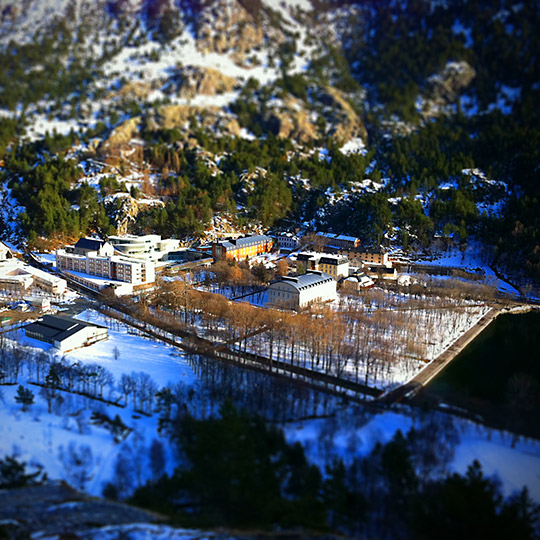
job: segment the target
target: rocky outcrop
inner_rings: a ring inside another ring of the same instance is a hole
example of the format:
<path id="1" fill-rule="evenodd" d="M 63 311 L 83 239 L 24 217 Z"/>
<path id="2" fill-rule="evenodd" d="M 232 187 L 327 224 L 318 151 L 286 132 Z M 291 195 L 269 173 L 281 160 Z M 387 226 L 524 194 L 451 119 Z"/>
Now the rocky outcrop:
<path id="1" fill-rule="evenodd" d="M 217 106 L 211 106 L 207 107 L 183 105 L 170 105 L 161 107 L 143 119 L 139 117 L 130 118 L 113 130 L 108 138 L 100 142 L 96 152 L 103 156 L 116 156 L 121 157 L 122 151 L 131 148 L 132 141 L 139 138 L 141 129 L 152 131 L 177 129 L 184 135 L 183 142 L 191 146 L 197 146 L 196 141 L 193 137 L 193 127 L 205 128 L 218 135 L 240 136 L 241 128 L 236 117 L 232 114 L 225 112 Z"/>
<path id="2" fill-rule="evenodd" d="M 220 135 L 240 136 L 241 128 L 235 115 L 215 106 L 167 105 L 160 107 L 143 120 L 139 117 L 130 119 L 114 129 L 109 137 L 100 144 L 99 152 L 111 154 L 126 147 L 132 139 L 139 137 L 141 128 L 150 131 L 177 129 L 184 134 L 184 142 L 190 144 L 194 124 Z M 283 98 L 270 101 L 263 119 L 264 128 L 281 138 L 290 138 L 302 143 L 317 139 L 321 134 L 316 122 L 317 114 L 309 109 L 305 102 L 287 93 Z M 338 143 L 344 143 L 352 139 L 360 138 L 365 141 L 368 135 L 361 117 L 347 100 L 344 93 L 328 85 L 314 96 L 322 106 L 322 112 L 328 127 L 328 133 L 334 137 Z M 221 88 L 229 90 L 236 81 L 215 70 L 197 70 L 200 76 L 197 80 L 201 87 L 186 85 L 187 92 L 201 91 L 210 92 L 216 91 L 221 83 L 228 85 Z"/>
<path id="3" fill-rule="evenodd" d="M 448 62 L 443 70 L 439 73 L 430 77 L 428 81 L 431 97 L 436 100 L 441 100 L 449 102 L 455 100 L 459 92 L 470 84 L 476 75 L 474 68 L 464 61 L 458 62 Z"/>
<path id="4" fill-rule="evenodd" d="M 304 103 L 300 100 L 288 95 L 276 105 L 269 109 L 265 117 L 265 123 L 267 128 L 278 137 L 285 138 L 292 138 L 302 142 L 306 142 L 318 137 L 317 127 L 313 124 L 309 111 L 305 109 Z"/>
<path id="5" fill-rule="evenodd" d="M 151 92 L 153 90 L 158 86 L 157 82 L 149 83 L 134 81 L 126 84 L 117 91 L 109 93 L 106 97 L 106 99 L 119 99 L 124 102 L 135 101 L 145 100 Z"/>
<path id="6" fill-rule="evenodd" d="M 247 57 L 269 40 L 275 45 L 279 45 L 285 38 L 283 32 L 274 25 L 262 24 L 262 12 L 257 20 L 254 14 L 248 12 L 239 2 L 226 0 L 217 0 L 200 14 L 197 27 L 197 48 L 203 53 L 229 53 L 238 65 L 245 65 Z"/>
<path id="7" fill-rule="evenodd" d="M 295 139 L 300 142 L 306 142 L 318 138 L 321 134 L 316 123 L 317 114 L 307 109 L 306 103 L 288 94 L 284 99 L 272 101 L 264 118 L 265 127 L 278 137 Z M 312 96 L 322 105 L 322 114 L 328 127 L 328 133 L 334 137 L 338 143 L 344 143 L 352 139 L 360 138 L 365 141 L 367 137 L 367 132 L 361 117 L 347 100 L 342 92 L 329 85 Z"/>
<path id="8" fill-rule="evenodd" d="M 267 176 L 267 170 L 261 167 L 257 167 L 252 171 L 246 171 L 239 175 L 238 179 L 240 186 L 237 193 L 237 198 L 242 204 L 246 204 L 249 196 L 254 190 L 257 182 Z"/>
<path id="9" fill-rule="evenodd" d="M 352 139 L 360 138 L 364 141 L 367 141 L 367 132 L 362 118 L 347 100 L 343 92 L 331 86 L 325 86 L 318 94 L 318 100 L 324 107 L 323 111 L 325 119 L 330 126 L 329 134 L 334 136 L 338 143 L 344 143 Z"/>
<path id="10" fill-rule="evenodd" d="M 216 106 L 204 107 L 181 105 L 161 106 L 156 113 L 147 118 L 146 123 L 146 129 L 153 131 L 160 129 L 171 129 L 178 128 L 185 131 L 187 137 L 189 135 L 191 122 L 195 119 L 201 127 L 209 128 L 215 132 L 238 136 L 240 132 L 240 127 L 236 119 L 233 115 L 226 113 Z"/>
<path id="11" fill-rule="evenodd" d="M 194 66 L 186 66 L 178 69 L 174 77 L 177 81 L 178 89 L 178 96 L 190 99 L 198 95 L 214 95 L 229 92 L 239 87 L 239 82 L 235 78 L 224 74 L 217 69 Z"/>
<path id="12" fill-rule="evenodd" d="M 458 62 L 448 62 L 441 72 L 431 76 L 427 81 L 426 90 L 423 96 L 419 99 L 420 107 L 420 111 L 424 119 L 433 118 L 452 111 L 450 106 L 457 100 L 461 91 L 468 87 L 476 75 L 474 68 L 464 61 Z"/>
<path id="13" fill-rule="evenodd" d="M 135 199 L 126 193 L 120 193 L 107 197 L 104 200 L 106 212 L 113 220 L 114 225 L 119 235 L 124 235 L 128 233 L 128 228 L 129 224 L 135 221 L 139 213 L 139 205 Z"/>
<path id="14" fill-rule="evenodd" d="M 134 117 L 127 120 L 113 130 L 108 138 L 101 143 L 99 147 L 99 153 L 106 153 L 111 151 L 118 150 L 128 145 L 131 140 L 139 135 L 139 128 L 141 121 L 140 117 Z"/>

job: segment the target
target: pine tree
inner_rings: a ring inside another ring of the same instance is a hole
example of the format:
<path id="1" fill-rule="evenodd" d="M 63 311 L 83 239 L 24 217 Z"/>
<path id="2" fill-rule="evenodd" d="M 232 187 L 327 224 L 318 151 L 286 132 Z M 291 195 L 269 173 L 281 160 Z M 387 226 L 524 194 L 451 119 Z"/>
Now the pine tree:
<path id="1" fill-rule="evenodd" d="M 0 489 L 9 489 L 22 487 L 30 485 L 38 485 L 44 483 L 47 479 L 46 474 L 42 472 L 41 468 L 33 473 L 26 473 L 26 462 L 19 462 L 15 457 L 7 456 L 0 460 Z"/>
<path id="2" fill-rule="evenodd" d="M 16 402 L 22 405 L 22 411 L 27 411 L 30 406 L 34 403 L 34 395 L 32 391 L 23 387 L 22 385 L 19 385 L 15 399 Z"/>

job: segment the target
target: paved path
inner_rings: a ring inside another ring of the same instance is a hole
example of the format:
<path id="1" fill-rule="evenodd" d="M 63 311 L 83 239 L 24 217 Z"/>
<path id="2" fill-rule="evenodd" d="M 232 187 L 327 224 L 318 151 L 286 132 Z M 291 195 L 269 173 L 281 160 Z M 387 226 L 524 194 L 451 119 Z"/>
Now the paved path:
<path id="1" fill-rule="evenodd" d="M 501 309 L 497 307 L 492 307 L 476 324 L 467 331 L 450 346 L 418 373 L 412 380 L 381 397 L 380 401 L 387 404 L 395 403 L 400 401 L 405 397 L 410 397 L 418 392 L 422 387 L 426 385 L 441 372 L 445 369 L 447 365 L 473 341 L 500 313 Z"/>

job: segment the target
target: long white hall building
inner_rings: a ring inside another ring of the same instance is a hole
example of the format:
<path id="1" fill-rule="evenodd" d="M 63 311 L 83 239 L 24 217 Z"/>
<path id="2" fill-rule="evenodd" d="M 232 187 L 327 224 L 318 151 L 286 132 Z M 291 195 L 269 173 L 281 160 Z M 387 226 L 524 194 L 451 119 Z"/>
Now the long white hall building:
<path id="1" fill-rule="evenodd" d="M 335 279 L 330 275 L 320 271 L 308 270 L 307 273 L 297 276 L 284 276 L 270 285 L 268 289 L 268 304 L 273 306 L 294 309 L 302 308 L 310 304 L 335 300 L 337 298 L 336 283 Z"/>
<path id="2" fill-rule="evenodd" d="M 137 285 L 155 282 L 155 263 L 152 261 L 129 258 L 118 255 L 113 246 L 105 241 L 84 238 L 79 240 L 75 246 L 70 246 L 65 249 L 56 250 L 56 258 L 57 270 L 80 273 L 128 283 Z"/>

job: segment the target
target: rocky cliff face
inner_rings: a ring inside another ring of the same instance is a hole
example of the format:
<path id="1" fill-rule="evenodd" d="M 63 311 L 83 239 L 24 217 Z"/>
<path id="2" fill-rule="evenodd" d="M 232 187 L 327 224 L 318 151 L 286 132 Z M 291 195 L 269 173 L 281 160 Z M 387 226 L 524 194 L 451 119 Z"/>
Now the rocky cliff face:
<path id="1" fill-rule="evenodd" d="M 325 107 L 325 119 L 330 125 L 330 133 L 338 141 L 343 143 L 354 138 L 360 138 L 365 141 L 367 140 L 367 132 L 363 120 L 360 115 L 353 107 L 346 98 L 345 94 L 337 89 L 330 86 L 326 86 L 319 92 L 318 99 Z"/>
<path id="2" fill-rule="evenodd" d="M 159 129 L 172 129 L 177 128 L 184 132 L 187 138 L 191 130 L 192 123 L 195 122 L 202 127 L 206 127 L 214 131 L 232 135 L 238 135 L 240 131 L 240 127 L 234 115 L 225 112 L 220 108 L 216 106 L 203 107 L 199 106 L 179 105 L 171 105 L 159 107 L 156 112 L 148 116 L 145 127 L 151 131 L 155 131 Z"/>
<path id="3" fill-rule="evenodd" d="M 251 13 L 235 0 L 218 0 L 214 2 L 199 15 L 197 26 L 197 48 L 203 53 L 229 53 L 238 65 L 245 65 L 248 56 L 261 49 L 265 42 L 270 42 L 276 47 L 286 39 L 281 30 L 269 24 L 268 20 L 263 11 L 258 11 L 256 15 Z"/>
<path id="4" fill-rule="evenodd" d="M 293 139 L 304 143 L 327 134 L 333 137 L 337 142 L 342 144 L 352 139 L 360 138 L 367 141 L 367 132 L 362 118 L 347 99 L 344 93 L 329 85 L 311 92 L 312 107 L 305 102 L 289 94 L 280 99 L 271 102 L 264 118 L 266 128 L 278 137 Z M 324 119 L 325 133 L 321 131 L 320 119 Z"/>
<path id="5" fill-rule="evenodd" d="M 284 138 L 292 138 L 299 141 L 304 142 L 317 138 L 318 134 L 317 127 L 313 124 L 312 119 L 303 102 L 288 94 L 277 106 L 270 108 L 265 118 L 266 127 L 273 133 L 279 137 Z"/>
<path id="6" fill-rule="evenodd" d="M 176 82 L 178 87 L 178 96 L 182 98 L 193 98 L 199 95 L 205 95 L 210 96 L 217 95 L 232 91 L 240 87 L 240 83 L 236 78 L 229 76 L 214 68 L 197 66 L 186 66 L 178 69 L 173 78 Z"/>
<path id="7" fill-rule="evenodd" d="M 139 213 L 139 205 L 135 199 L 126 193 L 122 198 L 119 193 L 115 196 L 107 197 L 104 201 L 107 214 L 113 218 L 114 225 L 119 235 L 123 235 L 128 233 L 128 228 L 131 223 L 134 223 Z"/>
<path id="8" fill-rule="evenodd" d="M 113 130 L 108 138 L 99 145 L 99 152 L 102 154 L 117 150 L 124 148 L 135 138 L 139 136 L 139 129 L 141 122 L 140 117 L 134 117 L 125 121 Z"/>

